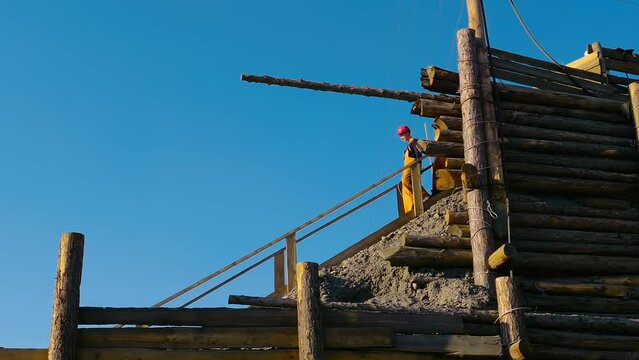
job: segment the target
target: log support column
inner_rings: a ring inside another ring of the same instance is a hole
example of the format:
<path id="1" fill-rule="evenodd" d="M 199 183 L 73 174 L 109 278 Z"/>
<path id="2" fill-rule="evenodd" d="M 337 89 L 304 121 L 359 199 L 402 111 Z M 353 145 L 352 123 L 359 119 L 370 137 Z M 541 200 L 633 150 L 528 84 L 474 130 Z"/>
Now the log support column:
<path id="1" fill-rule="evenodd" d="M 526 340 L 524 320 L 522 315 L 524 310 L 521 305 L 517 290 L 512 278 L 508 276 L 504 276 L 496 279 L 495 284 L 497 295 L 497 299 L 500 328 L 502 343 L 513 360 L 522 360 L 530 357 L 530 346 Z"/>
<path id="2" fill-rule="evenodd" d="M 490 292 L 494 294 L 494 278 L 487 264 L 488 257 L 494 250 L 491 219 L 488 210 L 488 203 L 489 197 L 486 171 L 487 167 L 484 145 L 485 141 L 483 128 L 481 105 L 481 91 L 478 77 L 479 72 L 476 54 L 476 44 L 474 31 L 470 29 L 463 29 L 458 31 L 457 36 L 459 60 L 460 98 L 462 110 L 464 147 L 464 161 L 477 169 L 476 189 L 467 189 L 467 197 L 471 244 L 472 244 L 474 280 L 475 284 L 486 287 Z"/>
<path id="3" fill-rule="evenodd" d="M 324 349 L 320 299 L 320 289 L 317 263 L 303 262 L 297 264 L 297 306 L 298 328 L 299 360 L 324 360 Z"/>
<path id="4" fill-rule="evenodd" d="M 75 360 L 75 353 L 80 303 L 80 287 L 82 270 L 84 239 L 84 235 L 77 233 L 65 233 L 61 236 L 56 280 L 53 303 L 53 311 L 48 352 L 48 360 Z"/>

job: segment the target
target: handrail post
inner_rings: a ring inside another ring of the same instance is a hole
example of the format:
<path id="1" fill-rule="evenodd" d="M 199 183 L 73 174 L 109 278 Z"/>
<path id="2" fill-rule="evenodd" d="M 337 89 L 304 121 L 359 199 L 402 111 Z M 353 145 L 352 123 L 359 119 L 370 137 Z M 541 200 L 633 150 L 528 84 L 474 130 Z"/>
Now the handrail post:
<path id="1" fill-rule="evenodd" d="M 413 200 L 413 213 L 414 217 L 417 217 L 424 213 L 423 201 L 422 192 L 420 164 L 421 163 L 417 162 L 410 167 L 411 174 L 411 180 Z"/>
<path id="2" fill-rule="evenodd" d="M 286 291 L 285 270 L 285 262 L 284 251 L 280 251 L 273 256 L 274 261 L 274 293 L 279 295 Z"/>
<path id="3" fill-rule="evenodd" d="M 297 254 L 296 247 L 297 243 L 296 238 L 296 233 L 292 233 L 286 236 L 286 251 L 287 285 L 287 291 L 290 292 L 295 288 L 296 284 L 296 274 Z"/>

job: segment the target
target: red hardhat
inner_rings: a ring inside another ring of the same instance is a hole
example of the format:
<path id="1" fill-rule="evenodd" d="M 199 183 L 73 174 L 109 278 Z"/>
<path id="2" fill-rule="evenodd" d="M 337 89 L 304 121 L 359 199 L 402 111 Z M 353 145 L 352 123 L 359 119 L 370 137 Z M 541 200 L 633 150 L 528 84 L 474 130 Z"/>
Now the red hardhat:
<path id="1" fill-rule="evenodd" d="M 406 133 L 410 133 L 410 129 L 409 127 L 405 125 L 401 125 L 397 130 L 397 135 L 401 135 Z"/>

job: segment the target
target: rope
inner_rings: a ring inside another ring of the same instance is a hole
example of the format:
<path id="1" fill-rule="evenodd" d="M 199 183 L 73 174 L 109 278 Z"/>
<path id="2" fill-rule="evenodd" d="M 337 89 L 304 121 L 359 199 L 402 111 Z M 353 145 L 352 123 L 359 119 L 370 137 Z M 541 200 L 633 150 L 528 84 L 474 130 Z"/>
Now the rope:
<path id="1" fill-rule="evenodd" d="M 500 315 L 498 317 L 494 322 L 496 325 L 503 316 L 516 311 L 523 310 L 532 310 L 532 308 L 528 307 L 517 307 L 506 311 Z"/>

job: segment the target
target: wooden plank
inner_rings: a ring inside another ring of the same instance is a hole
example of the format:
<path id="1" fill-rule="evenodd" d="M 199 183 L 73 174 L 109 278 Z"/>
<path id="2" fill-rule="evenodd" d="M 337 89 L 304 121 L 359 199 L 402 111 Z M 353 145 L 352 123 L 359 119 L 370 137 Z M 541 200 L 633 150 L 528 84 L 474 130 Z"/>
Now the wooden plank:
<path id="1" fill-rule="evenodd" d="M 295 288 L 296 282 L 296 275 L 295 275 L 297 260 L 297 247 L 296 234 L 292 233 L 286 236 L 286 259 L 287 281 L 287 292 L 291 292 Z"/>
<path id="2" fill-rule="evenodd" d="M 444 354 L 454 356 L 501 356 L 501 344 L 499 336 L 480 336 L 458 335 L 398 335 L 397 340 L 396 349 L 400 351 L 435 353 Z"/>
<path id="3" fill-rule="evenodd" d="M 606 59 L 606 65 L 609 70 L 613 70 L 623 72 L 630 73 L 635 75 L 639 75 L 639 64 L 636 64 L 628 62 L 618 60 L 614 59 Z"/>
<path id="4" fill-rule="evenodd" d="M 261 347 L 298 348 L 298 332 L 296 327 L 262 327 L 234 328 L 230 327 L 222 328 L 194 328 L 173 327 L 167 328 L 79 328 L 78 347 L 142 348 L 172 348 L 176 349 L 225 348 L 257 348 Z M 324 340 L 327 348 L 341 349 L 350 348 L 381 347 L 390 347 L 394 345 L 395 335 L 392 328 L 342 328 L 330 327 L 324 333 Z"/>
<path id="5" fill-rule="evenodd" d="M 636 146 L 639 150 L 639 82 L 633 82 L 629 87 L 630 98 L 631 110 L 632 119 L 634 124 L 635 130 L 635 136 Z"/>
<path id="6" fill-rule="evenodd" d="M 282 294 L 286 291 L 285 272 L 285 258 L 284 251 L 280 251 L 273 257 L 274 263 L 274 294 Z"/>
<path id="7" fill-rule="evenodd" d="M 220 308 L 109 308 L 81 307 L 80 312 L 80 324 L 104 325 L 124 323 L 128 324 L 178 326 L 248 327 L 297 326 L 296 310 L 286 309 L 262 309 L 256 308 L 242 309 Z M 434 333 L 434 332 L 456 334 L 463 333 L 463 323 L 460 317 L 454 316 L 423 314 L 412 314 L 377 312 L 364 312 L 340 310 L 324 310 L 323 317 L 325 326 L 332 327 L 350 327 L 355 326 L 390 327 L 399 332 Z"/>
<path id="8" fill-rule="evenodd" d="M 6 348 L 0 348 L 0 359 L 5 360 L 47 360 L 48 349 L 28 349 Z"/>
<path id="9" fill-rule="evenodd" d="M 593 52 L 582 57 L 565 65 L 569 67 L 595 73 L 601 75 L 601 70 L 599 64 L 599 56 L 598 52 Z"/>

